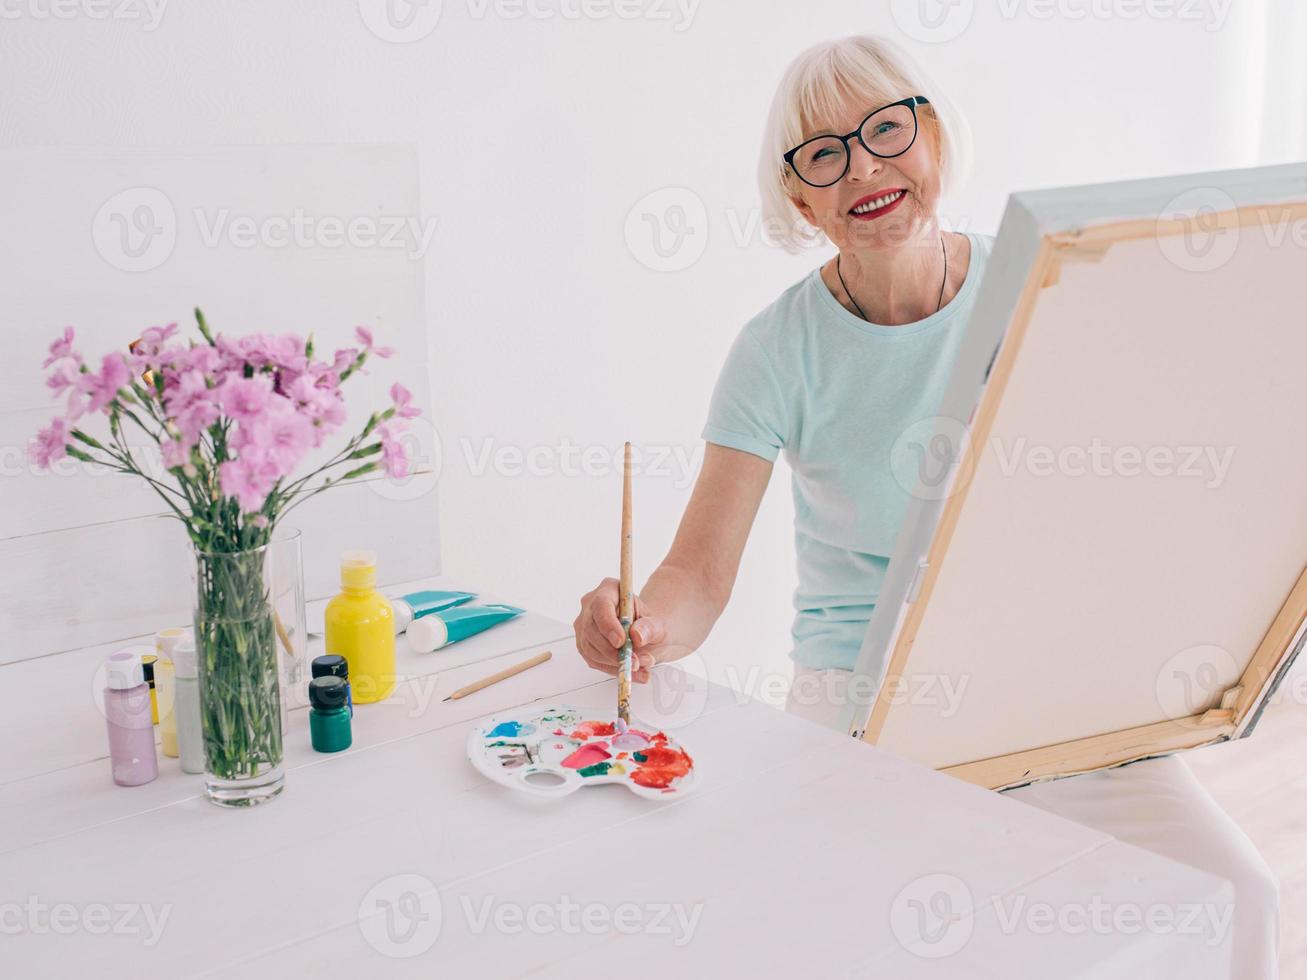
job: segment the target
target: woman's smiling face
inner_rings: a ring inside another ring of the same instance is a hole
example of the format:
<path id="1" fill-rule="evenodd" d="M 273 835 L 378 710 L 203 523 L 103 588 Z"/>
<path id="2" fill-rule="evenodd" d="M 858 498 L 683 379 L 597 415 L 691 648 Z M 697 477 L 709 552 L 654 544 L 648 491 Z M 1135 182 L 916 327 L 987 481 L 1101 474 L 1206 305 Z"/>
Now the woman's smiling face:
<path id="1" fill-rule="evenodd" d="M 796 206 L 807 222 L 820 229 L 837 248 L 896 248 L 915 240 L 919 234 L 933 223 L 941 191 L 941 178 L 934 122 L 928 107 L 918 107 L 919 126 L 916 140 L 906 152 L 891 158 L 878 158 L 867 151 L 856 137 L 848 141 L 850 157 L 848 170 L 842 179 L 827 187 L 812 187 L 793 176 L 789 178 L 790 192 Z M 822 132 L 846 133 L 856 129 L 874 107 L 847 107 L 835 126 Z"/>

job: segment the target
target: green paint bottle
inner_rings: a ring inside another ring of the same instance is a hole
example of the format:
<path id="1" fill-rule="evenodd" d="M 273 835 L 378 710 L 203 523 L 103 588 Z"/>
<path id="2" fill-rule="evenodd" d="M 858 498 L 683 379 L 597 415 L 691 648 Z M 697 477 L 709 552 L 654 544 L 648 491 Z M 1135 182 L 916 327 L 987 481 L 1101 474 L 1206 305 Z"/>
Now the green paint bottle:
<path id="1" fill-rule="evenodd" d="M 310 711 L 309 716 L 312 746 L 316 751 L 326 753 L 341 751 L 350 747 L 352 743 L 351 725 L 347 704 L 347 683 L 338 676 L 324 675 L 312 679 L 309 686 Z"/>

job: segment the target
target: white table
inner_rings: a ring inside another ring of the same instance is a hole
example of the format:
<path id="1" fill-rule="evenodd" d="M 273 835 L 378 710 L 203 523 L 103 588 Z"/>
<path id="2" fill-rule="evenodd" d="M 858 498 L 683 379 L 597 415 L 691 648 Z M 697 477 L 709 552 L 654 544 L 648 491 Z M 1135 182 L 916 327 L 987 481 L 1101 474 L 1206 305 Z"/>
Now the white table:
<path id="1" fill-rule="evenodd" d="M 956 781 L 665 666 L 635 692 L 635 713 L 680 735 L 700 766 L 701 790 L 667 802 L 644 801 L 619 786 L 587 788 L 559 802 L 523 797 L 491 784 L 465 761 L 465 737 L 474 720 L 538 698 L 595 707 L 614 703 L 615 685 L 579 662 L 566 624 L 530 613 L 444 651 L 419 657 L 398 644 L 405 681 L 389 701 L 356 710 L 353 748 L 333 756 L 312 752 L 304 710 L 292 711 L 286 754 L 287 786 L 280 799 L 249 811 L 226 811 L 204 801 L 201 782 L 161 755 L 159 779 L 136 789 L 113 785 L 90 676 L 114 645 L 0 667 L 4 738 L 0 758 L 0 977 L 357 977 L 642 976 L 1113 977 L 1228 977 L 1229 936 L 1159 917 L 1194 909 L 1218 913 L 1233 900 L 1230 884 L 1009 799 Z M 451 690 L 542 649 L 553 649 L 554 660 L 460 701 L 441 702 Z"/>

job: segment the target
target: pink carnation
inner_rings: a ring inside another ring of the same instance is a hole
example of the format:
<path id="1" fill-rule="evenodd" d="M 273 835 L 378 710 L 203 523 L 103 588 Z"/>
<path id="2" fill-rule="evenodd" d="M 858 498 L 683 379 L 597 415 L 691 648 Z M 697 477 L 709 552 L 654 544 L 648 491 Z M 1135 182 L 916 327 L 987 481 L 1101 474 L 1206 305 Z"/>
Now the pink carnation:
<path id="1" fill-rule="evenodd" d="M 241 458 L 222 463 L 219 468 L 219 481 L 224 495 L 236 498 L 243 512 L 248 513 L 260 510 L 279 477 L 275 464 L 268 460 L 242 454 Z"/>
<path id="2" fill-rule="evenodd" d="M 68 325 L 64 330 L 62 336 L 51 344 L 48 349 L 49 355 L 42 364 L 42 368 L 47 368 L 62 358 L 71 357 L 80 363 L 80 358 L 72 350 L 72 345 L 74 338 L 74 328 Z"/>
<path id="3" fill-rule="evenodd" d="M 146 328 L 143 332 L 141 338 L 141 345 L 146 348 L 151 354 L 160 350 L 165 342 L 177 333 L 177 323 L 172 323 L 165 326 L 154 326 Z"/>
<path id="4" fill-rule="evenodd" d="M 55 369 L 46 380 L 47 387 L 53 392 L 57 394 L 75 385 L 79 376 L 79 372 L 74 364 L 70 363 L 56 364 Z"/>
<path id="5" fill-rule="evenodd" d="M 238 421 L 253 418 L 265 411 L 273 395 L 271 378 L 266 375 L 258 375 L 248 378 L 241 377 L 235 374 L 229 374 L 216 390 L 218 402 L 224 412 Z"/>
<path id="6" fill-rule="evenodd" d="M 68 423 L 63 418 L 56 418 L 46 427 L 38 432 L 28 444 L 28 458 L 41 469 L 48 469 L 53 462 L 65 456 L 70 430 Z"/>
<path id="7" fill-rule="evenodd" d="M 410 462 L 406 447 L 397 436 L 407 428 L 407 424 L 396 419 L 381 424 L 376 428 L 382 442 L 382 462 L 385 473 L 392 479 L 401 479 L 409 474 Z"/>
<path id="8" fill-rule="evenodd" d="M 310 375 L 301 375 L 291 383 L 286 393 L 298 412 L 312 421 L 315 426 L 314 446 L 320 445 L 325 435 L 335 430 L 345 421 L 346 415 L 343 398 L 338 388 L 316 384 Z"/>
<path id="9" fill-rule="evenodd" d="M 402 384 L 394 383 L 389 391 L 394 405 L 397 417 L 404 419 L 415 418 L 421 414 L 421 410 L 411 404 L 411 394 Z"/>
<path id="10" fill-rule="evenodd" d="M 296 412 L 288 398 L 269 394 L 264 412 L 254 417 L 243 419 L 231 443 L 241 459 L 266 461 L 271 466 L 276 478 L 289 474 L 304 455 L 314 444 L 314 428 L 312 420 Z"/>
<path id="11" fill-rule="evenodd" d="M 220 414 L 217 406 L 209 399 L 195 399 L 171 418 L 180 433 L 187 450 L 198 441 L 202 432 L 217 422 Z"/>
<path id="12" fill-rule="evenodd" d="M 356 336 L 363 345 L 366 351 L 380 358 L 387 358 L 393 355 L 395 349 L 388 347 L 378 347 L 374 345 L 374 339 L 370 328 L 363 326 L 357 326 L 355 330 Z"/>
<path id="13" fill-rule="evenodd" d="M 118 391 L 129 383 L 130 375 L 125 359 L 122 354 L 113 353 L 103 356 L 100 372 L 90 372 L 80 375 L 78 381 L 78 390 L 89 396 L 85 411 L 92 412 L 103 410 L 107 412 L 111 404 L 117 396 Z"/>

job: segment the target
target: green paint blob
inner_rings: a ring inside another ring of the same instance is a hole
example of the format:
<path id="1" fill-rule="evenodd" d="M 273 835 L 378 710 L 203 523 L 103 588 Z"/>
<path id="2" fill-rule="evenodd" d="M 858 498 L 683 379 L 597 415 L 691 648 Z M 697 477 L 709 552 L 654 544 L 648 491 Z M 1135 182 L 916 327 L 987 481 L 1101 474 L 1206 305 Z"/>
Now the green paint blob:
<path id="1" fill-rule="evenodd" d="M 613 764 L 604 760 L 593 765 L 576 770 L 583 777 L 587 777 L 601 775 L 606 775 Z"/>

